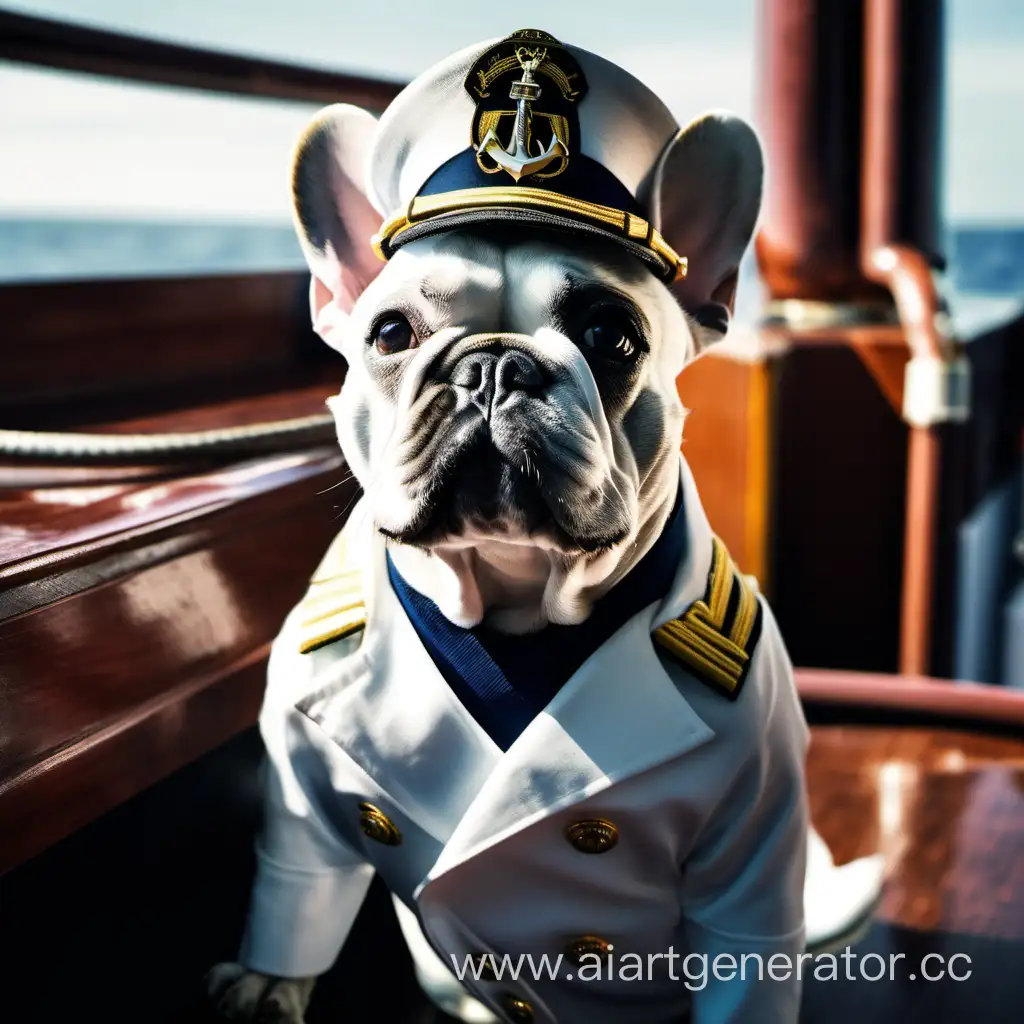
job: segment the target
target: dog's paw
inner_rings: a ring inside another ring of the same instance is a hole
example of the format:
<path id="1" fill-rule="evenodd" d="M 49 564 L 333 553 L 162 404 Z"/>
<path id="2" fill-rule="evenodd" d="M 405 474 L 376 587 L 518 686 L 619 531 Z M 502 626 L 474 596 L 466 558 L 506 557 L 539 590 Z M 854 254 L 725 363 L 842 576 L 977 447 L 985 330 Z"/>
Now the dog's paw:
<path id="1" fill-rule="evenodd" d="M 229 1021 L 248 1022 L 252 1024 L 304 1024 L 304 1014 L 311 995 L 315 979 L 282 979 L 248 971 L 238 963 L 223 963 L 214 967 L 206 977 L 207 993 L 219 1016 Z"/>

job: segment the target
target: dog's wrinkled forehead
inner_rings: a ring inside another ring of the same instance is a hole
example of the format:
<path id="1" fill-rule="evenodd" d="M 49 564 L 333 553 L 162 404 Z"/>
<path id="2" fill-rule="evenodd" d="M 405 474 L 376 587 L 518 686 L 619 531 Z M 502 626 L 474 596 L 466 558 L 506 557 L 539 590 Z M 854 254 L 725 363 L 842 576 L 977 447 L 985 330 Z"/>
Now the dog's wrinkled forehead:
<path id="1" fill-rule="evenodd" d="M 353 313 L 354 326 L 361 331 L 384 309 L 415 316 L 424 335 L 450 328 L 461 328 L 465 333 L 504 332 L 531 334 L 544 327 L 555 326 L 560 313 L 572 304 L 585 305 L 609 296 L 635 307 L 638 316 L 658 315 L 664 305 L 670 312 L 676 310 L 666 290 L 639 263 L 609 246 L 594 245 L 584 248 L 567 244 L 557 236 L 541 232 L 451 232 L 421 239 L 400 250 L 362 296 Z"/>

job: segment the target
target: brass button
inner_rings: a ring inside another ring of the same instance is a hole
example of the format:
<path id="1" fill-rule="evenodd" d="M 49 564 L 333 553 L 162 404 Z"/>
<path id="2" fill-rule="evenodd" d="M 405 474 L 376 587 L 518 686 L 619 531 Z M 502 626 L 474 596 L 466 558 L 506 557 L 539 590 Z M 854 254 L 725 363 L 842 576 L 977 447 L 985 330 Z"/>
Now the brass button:
<path id="1" fill-rule="evenodd" d="M 371 839 L 388 846 L 398 846 L 401 842 L 401 833 L 397 827 L 380 809 L 369 803 L 361 803 L 359 807 L 360 811 L 360 826 L 363 833 Z"/>
<path id="2" fill-rule="evenodd" d="M 587 935 L 573 940 L 566 944 L 564 951 L 566 956 L 574 963 L 581 964 L 585 955 L 608 955 L 614 948 L 612 944 L 599 936 Z M 586 963 L 593 963 L 589 959 Z"/>
<path id="3" fill-rule="evenodd" d="M 494 955 L 489 953 L 478 953 L 473 955 L 472 966 L 473 976 L 481 981 L 488 982 L 493 982 L 498 980 L 493 963 L 494 959 Z"/>
<path id="4" fill-rule="evenodd" d="M 614 847 L 618 841 L 618 829 L 610 822 L 603 819 L 589 819 L 570 825 L 566 831 L 566 838 L 580 852 L 591 854 L 597 854 L 606 852 Z"/>
<path id="5" fill-rule="evenodd" d="M 533 1009 L 530 1003 L 508 993 L 500 999 L 501 1005 L 509 1020 L 517 1024 L 530 1024 L 534 1019 Z"/>

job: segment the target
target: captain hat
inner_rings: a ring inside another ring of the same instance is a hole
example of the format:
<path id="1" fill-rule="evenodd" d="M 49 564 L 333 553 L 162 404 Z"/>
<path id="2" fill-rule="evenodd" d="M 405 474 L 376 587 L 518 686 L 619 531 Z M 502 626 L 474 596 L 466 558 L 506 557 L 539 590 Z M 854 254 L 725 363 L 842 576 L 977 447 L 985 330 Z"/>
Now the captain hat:
<path id="1" fill-rule="evenodd" d="M 699 350 L 724 336 L 733 309 L 739 264 L 757 223 L 763 180 L 763 158 L 757 134 L 741 117 L 713 110 L 681 128 L 661 100 L 635 77 L 607 60 L 529 28 L 464 49 L 424 72 L 395 97 L 378 121 L 366 109 L 338 103 L 319 111 L 297 143 L 292 165 L 293 212 L 299 241 L 312 273 L 311 306 L 314 330 L 330 344 L 343 347 L 345 319 L 362 293 L 397 250 L 415 239 L 467 225 L 512 222 L 561 231 L 568 237 L 606 239 L 630 252 L 662 280 L 689 316 Z"/>
<path id="2" fill-rule="evenodd" d="M 638 194 L 662 152 L 680 128 L 662 101 L 635 77 L 606 59 L 530 28 L 507 36 L 463 49 L 420 75 L 393 100 L 379 122 L 368 168 L 369 197 L 385 219 L 372 242 L 379 257 L 386 260 L 402 245 L 428 234 L 479 222 L 514 221 L 600 236 L 622 245 L 669 282 L 685 276 L 687 262 L 657 231 Z"/>

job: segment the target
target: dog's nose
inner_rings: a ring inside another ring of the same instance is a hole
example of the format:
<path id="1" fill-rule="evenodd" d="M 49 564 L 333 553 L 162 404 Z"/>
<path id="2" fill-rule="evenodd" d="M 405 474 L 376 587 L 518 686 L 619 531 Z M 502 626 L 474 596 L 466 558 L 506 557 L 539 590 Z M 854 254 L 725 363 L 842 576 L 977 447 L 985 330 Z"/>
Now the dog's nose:
<path id="1" fill-rule="evenodd" d="M 529 355 L 519 350 L 510 350 L 500 356 L 496 370 L 495 402 L 499 403 L 513 391 L 535 391 L 542 383 L 543 378 L 539 367 Z"/>
<path id="2" fill-rule="evenodd" d="M 498 405 L 514 392 L 536 390 L 542 383 L 542 374 L 535 361 L 522 351 L 505 351 L 501 356 L 486 352 L 471 353 L 459 361 L 450 377 L 450 384 L 465 391 L 467 398 L 489 418 L 493 406 Z"/>
<path id="3" fill-rule="evenodd" d="M 495 388 L 495 371 L 499 357 L 487 352 L 474 352 L 459 360 L 450 377 L 450 384 L 465 392 L 465 397 L 482 411 L 485 417 L 489 417 Z"/>

